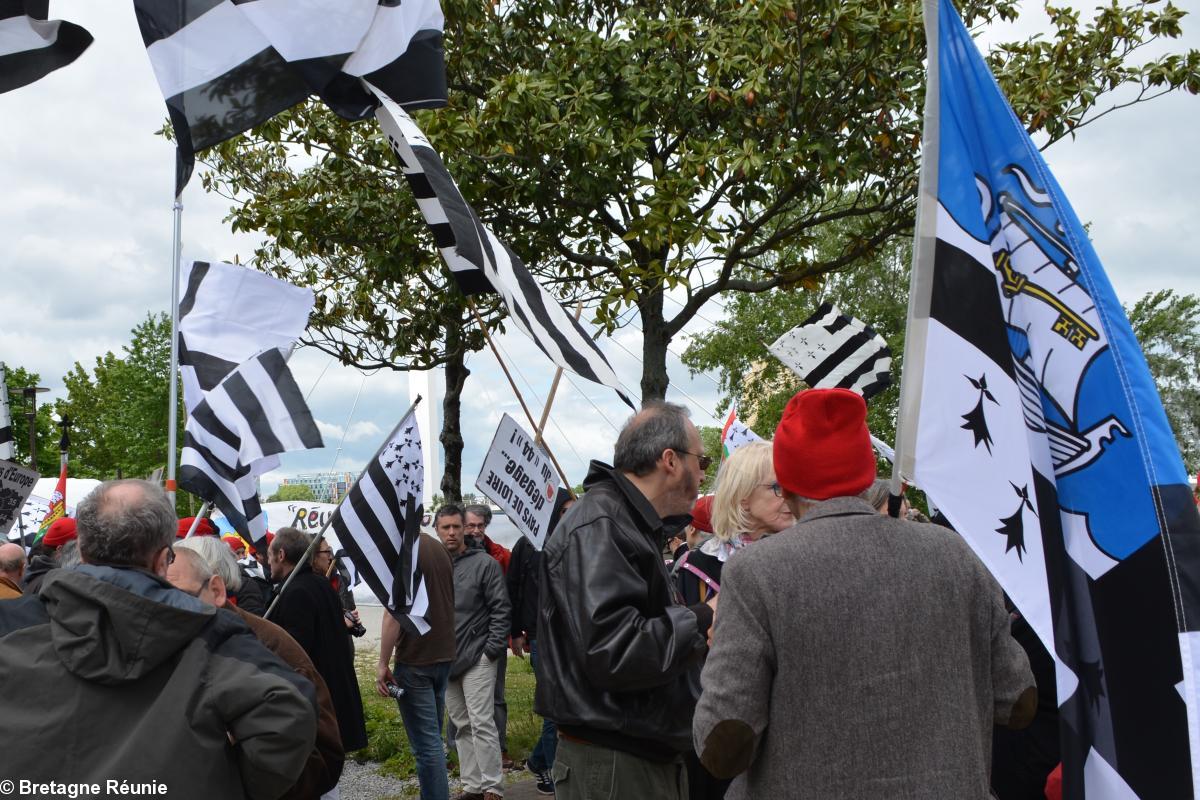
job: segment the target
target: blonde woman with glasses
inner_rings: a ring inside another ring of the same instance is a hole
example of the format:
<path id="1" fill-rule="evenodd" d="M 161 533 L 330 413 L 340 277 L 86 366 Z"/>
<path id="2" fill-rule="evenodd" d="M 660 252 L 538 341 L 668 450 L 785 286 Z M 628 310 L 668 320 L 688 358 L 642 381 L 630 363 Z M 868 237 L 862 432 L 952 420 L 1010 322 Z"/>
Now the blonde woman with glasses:
<path id="1" fill-rule="evenodd" d="M 781 490 L 776 480 L 772 457 L 772 444 L 768 441 L 757 441 L 739 447 L 722 465 L 717 475 L 711 522 L 714 535 L 696 550 L 690 551 L 679 560 L 676 570 L 681 589 L 687 597 L 690 589 L 704 599 L 720 591 L 721 567 L 736 551 L 759 539 L 789 528 L 795 521 L 781 495 Z"/>

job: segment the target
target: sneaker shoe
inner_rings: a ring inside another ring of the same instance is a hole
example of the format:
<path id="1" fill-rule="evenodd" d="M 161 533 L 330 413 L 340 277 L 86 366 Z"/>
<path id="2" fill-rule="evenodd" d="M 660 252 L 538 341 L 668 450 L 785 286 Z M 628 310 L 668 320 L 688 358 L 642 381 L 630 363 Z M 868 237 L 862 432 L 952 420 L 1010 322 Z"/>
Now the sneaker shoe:
<path id="1" fill-rule="evenodd" d="M 486 800 L 485 794 L 472 792 L 463 792 L 453 798 L 453 800 Z"/>
<path id="2" fill-rule="evenodd" d="M 486 791 L 482 796 L 483 800 L 503 800 L 503 796 L 498 793 L 490 791 Z"/>
<path id="3" fill-rule="evenodd" d="M 536 790 L 540 795 L 551 796 L 555 796 L 555 789 L 552 777 L 548 771 L 530 769 L 536 780 Z"/>

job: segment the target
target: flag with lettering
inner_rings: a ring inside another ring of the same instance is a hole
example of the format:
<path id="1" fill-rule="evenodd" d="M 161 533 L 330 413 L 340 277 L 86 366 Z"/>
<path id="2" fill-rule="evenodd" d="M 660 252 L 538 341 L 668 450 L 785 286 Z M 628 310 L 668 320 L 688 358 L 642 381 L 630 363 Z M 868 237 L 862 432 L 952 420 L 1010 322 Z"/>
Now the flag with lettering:
<path id="1" fill-rule="evenodd" d="M 914 479 L 993 572 L 1055 659 L 1061 733 L 1064 797 L 1069 799 L 1194 798 L 1200 725 L 1200 522 L 1177 446 L 1140 347 L 1081 223 L 992 76 L 950 0 L 925 0 L 929 66 L 917 228 L 896 457 L 899 474 Z"/>

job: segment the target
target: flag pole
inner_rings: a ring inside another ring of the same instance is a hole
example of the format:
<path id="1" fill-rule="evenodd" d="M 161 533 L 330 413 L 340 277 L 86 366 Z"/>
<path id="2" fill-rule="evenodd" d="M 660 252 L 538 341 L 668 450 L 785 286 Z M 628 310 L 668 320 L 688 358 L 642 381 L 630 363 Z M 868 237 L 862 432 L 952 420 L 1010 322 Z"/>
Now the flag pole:
<path id="1" fill-rule="evenodd" d="M 308 562 L 312 556 L 337 513 L 336 508 L 313 538 L 305 552 L 286 579 L 262 618 L 267 619 L 278 603 L 280 598 L 299 572 L 299 567 Z M 353 489 L 366 473 L 371 463 L 377 460 L 384 449 L 393 439 L 396 433 L 404 422 L 413 412 L 423 398 L 419 394 L 404 414 L 385 438 L 359 474 L 354 483 L 349 486 L 338 507 L 348 498 Z"/>
<path id="2" fill-rule="evenodd" d="M 198 528 L 201 521 L 210 513 L 213 506 L 213 502 L 205 500 L 202 504 L 200 511 L 194 518 L 185 536 L 185 540 L 193 536 Z"/>
<path id="3" fill-rule="evenodd" d="M 545 447 L 543 431 L 547 423 L 550 412 L 563 372 L 563 368 L 560 364 L 556 369 L 543 411 L 537 427 L 534 432 L 536 444 L 541 447 Z M 577 323 L 580 319 L 584 301 L 580 300 L 577 304 L 574 317 Z"/>
<path id="4" fill-rule="evenodd" d="M 484 322 L 472 300 L 468 299 L 468 304 L 482 332 L 483 336 L 501 367 L 530 425 L 534 428 L 535 434 L 540 436 L 540 427 L 535 424 L 532 415 L 507 367 L 490 335 Z M 570 498 L 574 501 L 576 497 L 564 471 L 551 450 L 543 443 L 543 447 L 557 471 Z"/>
<path id="5" fill-rule="evenodd" d="M 171 330 L 169 384 L 168 432 L 165 488 L 173 508 L 176 501 L 176 460 L 178 413 L 178 353 L 179 297 L 179 270 L 181 254 L 181 222 L 183 206 L 179 192 L 173 205 L 173 230 L 171 279 Z"/>

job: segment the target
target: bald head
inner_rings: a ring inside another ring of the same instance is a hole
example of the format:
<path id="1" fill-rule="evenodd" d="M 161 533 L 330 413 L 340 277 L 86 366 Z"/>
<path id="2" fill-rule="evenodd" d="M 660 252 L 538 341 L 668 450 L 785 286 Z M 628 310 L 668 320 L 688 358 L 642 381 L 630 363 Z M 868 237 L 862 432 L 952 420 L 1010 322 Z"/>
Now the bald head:
<path id="1" fill-rule="evenodd" d="M 11 543 L 0 544 L 0 576 L 6 577 L 18 584 L 24 572 L 25 560 L 25 553 L 21 546 Z"/>
<path id="2" fill-rule="evenodd" d="M 176 523 L 175 513 L 162 489 L 156 485 L 142 480 L 107 481 L 95 489 L 79 506 L 76 514 L 80 552 L 84 561 L 94 564 L 148 568 L 153 569 L 175 537 Z"/>

